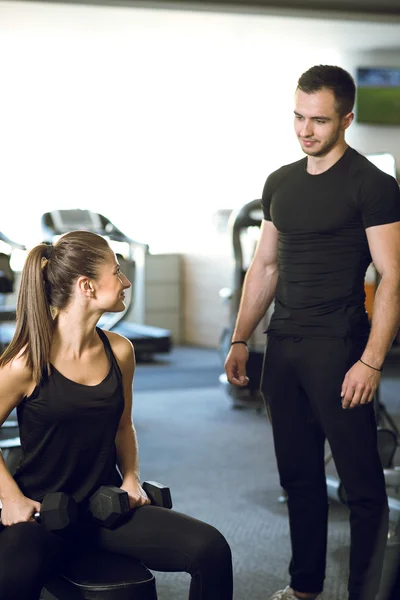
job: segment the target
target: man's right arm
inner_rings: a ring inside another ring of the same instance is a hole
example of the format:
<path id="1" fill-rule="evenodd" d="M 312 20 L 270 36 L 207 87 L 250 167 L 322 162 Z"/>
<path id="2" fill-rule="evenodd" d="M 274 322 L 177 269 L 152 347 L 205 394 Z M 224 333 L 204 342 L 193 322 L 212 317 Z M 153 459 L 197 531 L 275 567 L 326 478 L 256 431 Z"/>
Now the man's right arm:
<path id="1" fill-rule="evenodd" d="M 245 276 L 237 319 L 233 334 L 232 341 L 243 341 L 247 342 L 250 337 L 264 316 L 274 298 L 278 279 L 277 253 L 278 247 L 278 232 L 272 221 L 262 220 L 260 236 L 254 256 Z M 225 364 L 225 369 L 229 382 L 235 385 L 242 386 L 247 385 L 248 381 L 245 372 L 245 367 L 248 357 L 248 352 L 244 344 L 235 344 L 230 348 Z"/>
<path id="2" fill-rule="evenodd" d="M 278 231 L 271 221 L 263 220 L 259 239 L 254 256 L 245 276 L 239 309 L 232 341 L 239 340 L 247 341 L 250 337 L 264 316 L 274 298 L 278 277 L 277 259 Z"/>

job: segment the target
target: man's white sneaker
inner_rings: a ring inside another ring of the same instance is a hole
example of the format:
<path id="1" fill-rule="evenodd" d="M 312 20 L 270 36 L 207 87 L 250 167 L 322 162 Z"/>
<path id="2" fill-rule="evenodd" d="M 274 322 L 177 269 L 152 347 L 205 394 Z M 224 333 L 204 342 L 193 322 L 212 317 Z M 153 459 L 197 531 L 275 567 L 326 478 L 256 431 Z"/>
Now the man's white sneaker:
<path id="1" fill-rule="evenodd" d="M 295 595 L 293 589 L 288 586 L 283 589 L 277 591 L 268 599 L 271 600 L 298 600 Z"/>
<path id="2" fill-rule="evenodd" d="M 289 586 L 288 586 L 283 589 L 276 592 L 268 599 L 271 600 L 299 600 L 298 596 L 296 596 L 293 589 Z M 316 599 L 314 600 L 322 599 L 321 595 L 318 595 Z"/>

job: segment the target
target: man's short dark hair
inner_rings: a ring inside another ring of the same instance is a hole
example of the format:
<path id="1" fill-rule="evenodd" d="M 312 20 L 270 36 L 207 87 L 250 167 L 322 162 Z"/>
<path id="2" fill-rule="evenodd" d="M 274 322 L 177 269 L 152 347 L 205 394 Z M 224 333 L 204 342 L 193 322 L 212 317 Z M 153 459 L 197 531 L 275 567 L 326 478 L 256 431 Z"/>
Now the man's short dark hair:
<path id="1" fill-rule="evenodd" d="M 337 66 L 323 65 L 318 65 L 312 67 L 302 74 L 299 79 L 297 89 L 309 94 L 314 93 L 323 89 L 328 89 L 333 92 L 335 99 L 335 107 L 340 116 L 344 116 L 353 110 L 355 100 L 356 88 L 354 80 L 350 74 L 342 68 Z"/>

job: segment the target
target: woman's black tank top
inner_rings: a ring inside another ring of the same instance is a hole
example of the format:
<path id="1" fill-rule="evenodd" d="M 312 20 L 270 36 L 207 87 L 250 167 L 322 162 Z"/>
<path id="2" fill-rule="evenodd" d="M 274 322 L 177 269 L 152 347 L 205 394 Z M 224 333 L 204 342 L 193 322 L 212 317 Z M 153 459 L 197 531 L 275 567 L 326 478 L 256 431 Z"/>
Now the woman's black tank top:
<path id="1" fill-rule="evenodd" d="M 37 501 L 41 501 L 46 493 L 61 491 L 70 495 L 78 502 L 84 501 L 101 485 L 121 485 L 121 477 L 116 465 L 116 452 L 115 439 L 120 418 L 124 408 L 124 401 L 122 375 L 107 336 L 100 328 L 96 329 L 104 345 L 110 364 L 110 369 L 104 380 L 98 385 L 90 386 L 77 383 L 65 377 L 52 366 L 50 374 L 44 374 L 40 383 L 29 397 L 25 397 L 17 408 L 22 454 L 22 458 L 14 478 L 24 495 Z"/>

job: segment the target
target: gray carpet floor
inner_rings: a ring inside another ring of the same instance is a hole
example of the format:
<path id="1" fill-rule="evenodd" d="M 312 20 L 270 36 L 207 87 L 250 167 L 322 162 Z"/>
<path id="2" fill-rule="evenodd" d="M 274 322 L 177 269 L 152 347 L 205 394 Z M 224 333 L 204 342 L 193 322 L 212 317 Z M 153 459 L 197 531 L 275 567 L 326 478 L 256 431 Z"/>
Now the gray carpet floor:
<path id="1" fill-rule="evenodd" d="M 286 585 L 288 580 L 287 568 L 290 555 L 290 544 L 286 504 L 279 502 L 280 490 L 273 449 L 271 428 L 265 413 L 252 410 L 234 410 L 226 393 L 218 384 L 218 374 L 222 371 L 217 352 L 191 348 L 176 348 L 171 355 L 153 363 L 138 365 L 135 377 L 133 415 L 139 441 L 142 479 L 155 479 L 170 486 L 175 509 L 214 525 L 224 534 L 232 549 L 234 565 L 234 600 L 265 600 L 277 589 Z M 332 502 L 330 506 L 328 564 L 324 600 L 346 600 L 349 543 L 348 512 L 345 506 Z M 159 600 L 187 600 L 190 579 L 187 574 L 171 573 L 156 573 Z M 395 367 L 382 382 L 382 399 L 396 419 L 400 416 L 400 397 L 397 371 Z M 328 471 L 334 474 L 334 464 L 329 464 Z M 388 550 L 392 561 L 393 553 L 391 546 Z"/>

